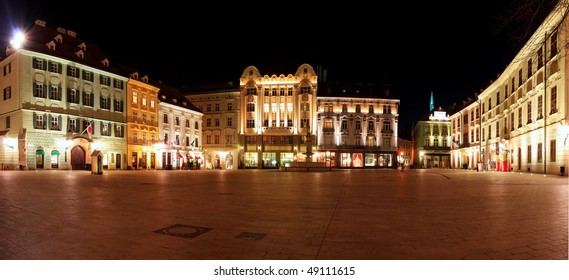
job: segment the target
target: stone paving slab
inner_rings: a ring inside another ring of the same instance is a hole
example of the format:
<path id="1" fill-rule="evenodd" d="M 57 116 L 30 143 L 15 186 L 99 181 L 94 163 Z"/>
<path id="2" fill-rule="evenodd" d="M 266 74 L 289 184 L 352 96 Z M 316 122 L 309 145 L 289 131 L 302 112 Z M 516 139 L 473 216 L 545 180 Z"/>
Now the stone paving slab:
<path id="1" fill-rule="evenodd" d="M 281 172 L 273 170 L 194 171 L 104 171 L 104 175 L 93 175 L 87 171 L 0 171 L 0 259 L 9 260 L 184 260 L 244 260 L 259 259 L 334 260 L 493 260 L 568 260 L 568 177 L 522 173 L 477 172 L 466 170 L 366 170 L 335 170 L 328 172 Z M 237 237 L 244 232 L 265 234 L 259 239 Z M 192 228 L 208 228 L 206 232 L 190 238 Z M 169 227 L 178 234 L 168 235 L 158 231 Z M 182 224 L 189 227 L 171 227 Z"/>

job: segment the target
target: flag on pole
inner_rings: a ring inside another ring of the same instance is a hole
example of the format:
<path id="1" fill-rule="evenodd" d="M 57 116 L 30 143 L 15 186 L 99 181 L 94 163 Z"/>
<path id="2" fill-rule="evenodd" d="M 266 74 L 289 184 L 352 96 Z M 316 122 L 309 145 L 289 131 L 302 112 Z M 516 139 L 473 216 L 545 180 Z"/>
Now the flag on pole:
<path id="1" fill-rule="evenodd" d="M 92 122 L 90 122 L 89 125 L 88 125 L 86 130 L 88 134 L 89 138 L 91 138 L 92 132 Z"/>
<path id="2" fill-rule="evenodd" d="M 195 146 L 195 139 L 191 142 L 190 146 L 193 147 Z"/>

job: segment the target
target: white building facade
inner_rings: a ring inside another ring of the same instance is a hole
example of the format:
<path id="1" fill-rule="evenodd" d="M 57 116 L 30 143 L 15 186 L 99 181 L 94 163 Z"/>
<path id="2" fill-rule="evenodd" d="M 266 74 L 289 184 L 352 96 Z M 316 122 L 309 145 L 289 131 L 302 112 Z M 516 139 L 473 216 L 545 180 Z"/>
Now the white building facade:
<path id="1" fill-rule="evenodd" d="M 126 166 L 126 153 L 125 130 L 126 112 L 124 104 L 127 79 L 110 62 L 97 46 L 76 38 L 75 32 L 61 28 L 53 29 L 47 27 L 45 22 L 38 20 L 25 36 L 29 36 L 20 48 L 7 47 L 7 56 L 0 61 L 0 88 L 3 93 L 0 103 L 0 162 L 3 169 L 91 169 L 91 155 L 96 152 L 102 156 L 101 168 L 122 169 Z"/>

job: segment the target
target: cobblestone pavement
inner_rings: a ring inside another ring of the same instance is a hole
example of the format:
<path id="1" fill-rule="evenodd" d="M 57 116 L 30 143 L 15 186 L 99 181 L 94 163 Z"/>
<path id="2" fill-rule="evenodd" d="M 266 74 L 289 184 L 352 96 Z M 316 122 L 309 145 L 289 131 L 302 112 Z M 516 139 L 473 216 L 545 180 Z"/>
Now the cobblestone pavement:
<path id="1" fill-rule="evenodd" d="M 194 260 L 287 260 L 483 260 L 568 259 L 568 178 L 559 176 L 521 173 L 506 173 L 432 169 L 428 170 L 336 170 L 329 172 L 281 172 L 273 170 L 197 171 L 106 171 L 101 175 L 93 175 L 87 171 L 0 171 L 0 259 L 33 260 Z"/>

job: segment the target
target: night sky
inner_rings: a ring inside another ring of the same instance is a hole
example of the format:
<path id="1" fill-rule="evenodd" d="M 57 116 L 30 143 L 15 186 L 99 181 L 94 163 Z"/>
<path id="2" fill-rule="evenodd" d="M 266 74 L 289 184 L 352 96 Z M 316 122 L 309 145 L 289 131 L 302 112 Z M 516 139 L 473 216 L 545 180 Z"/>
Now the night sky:
<path id="1" fill-rule="evenodd" d="M 527 2 L 533 5 L 532 11 L 548 10 L 553 0 L 532 0 L 518 1 L 508 0 L 459 2 L 432 1 L 415 3 L 407 1 L 391 1 L 395 3 L 349 1 L 337 4 L 305 2 L 283 2 L 286 6 L 275 6 L 279 3 L 256 2 L 225 5 L 220 2 L 203 3 L 172 1 L 159 1 L 152 5 L 143 5 L 134 0 L 130 6 L 116 1 L 73 2 L 61 1 L 0 0 L 0 45 L 9 42 L 13 27 L 29 28 L 37 18 L 45 20 L 50 28 L 63 27 L 77 32 L 77 37 L 96 44 L 109 55 L 111 62 L 126 64 L 155 79 L 160 80 L 173 86 L 196 85 L 237 81 L 247 66 L 256 66 L 262 74 L 293 74 L 302 63 L 327 68 L 329 81 L 345 83 L 385 83 L 392 84 L 401 101 L 400 124 L 401 128 L 410 128 L 420 116 L 428 113 L 430 93 L 434 93 L 435 105 L 446 108 L 454 103 L 459 103 L 483 89 L 504 69 L 523 45 L 524 31 L 537 28 L 537 23 L 530 24 L 527 20 L 511 21 L 503 20 Z"/>

